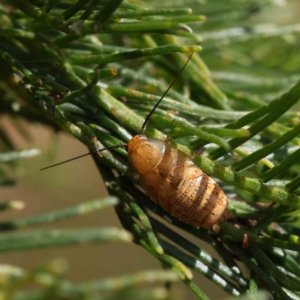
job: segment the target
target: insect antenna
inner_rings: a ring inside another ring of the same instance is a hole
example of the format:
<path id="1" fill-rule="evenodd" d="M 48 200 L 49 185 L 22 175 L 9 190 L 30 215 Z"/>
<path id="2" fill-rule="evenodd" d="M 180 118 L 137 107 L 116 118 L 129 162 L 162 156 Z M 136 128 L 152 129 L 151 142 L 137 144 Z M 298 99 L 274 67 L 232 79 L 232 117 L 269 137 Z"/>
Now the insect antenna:
<path id="1" fill-rule="evenodd" d="M 125 147 L 125 145 L 115 145 L 117 146 L 113 146 L 104 148 L 97 150 L 92 151 L 78 156 L 72 158 L 55 164 L 42 168 L 39 170 L 41 171 L 64 164 L 77 159 L 90 155 L 98 153 L 103 151 L 108 150 L 119 148 Z"/>
<path id="2" fill-rule="evenodd" d="M 194 52 L 192 52 L 189 56 L 188 60 L 186 62 L 179 72 L 178 72 L 176 76 L 173 80 L 172 82 L 163 94 L 159 100 L 152 109 L 145 119 L 145 120 L 141 128 L 140 133 L 141 134 L 143 134 L 145 130 L 145 128 L 151 116 L 160 103 L 161 102 L 172 87 L 179 77 L 189 62 Z"/>
<path id="3" fill-rule="evenodd" d="M 147 116 L 141 128 L 140 133 L 141 134 L 143 134 L 148 121 L 155 110 L 168 92 L 172 87 L 179 77 L 189 62 L 194 52 L 192 52 L 189 56 L 188 60 L 186 62 L 179 72 L 178 72 L 176 76 L 165 92 L 163 94 L 159 100 Z M 40 169 L 41 171 L 55 167 L 69 162 L 86 156 L 98 153 L 103 151 L 108 150 L 119 148 L 126 147 L 126 145 L 122 144 L 114 146 L 113 146 L 89 152 L 72 158 L 46 167 Z"/>

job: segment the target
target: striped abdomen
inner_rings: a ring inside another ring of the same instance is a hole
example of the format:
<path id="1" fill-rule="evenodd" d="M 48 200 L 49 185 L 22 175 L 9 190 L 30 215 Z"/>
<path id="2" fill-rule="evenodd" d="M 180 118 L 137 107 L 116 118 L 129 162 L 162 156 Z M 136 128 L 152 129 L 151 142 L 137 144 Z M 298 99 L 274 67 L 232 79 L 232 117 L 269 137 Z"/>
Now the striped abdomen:
<path id="1" fill-rule="evenodd" d="M 180 220 L 191 225 L 205 228 L 209 228 L 215 224 L 224 221 L 229 215 L 227 209 L 228 201 L 223 191 L 214 180 L 204 173 L 195 165 L 190 157 L 184 153 L 174 148 L 171 148 L 168 143 L 153 139 L 148 139 L 143 135 L 137 135 L 128 144 L 128 151 L 130 160 L 134 167 L 138 172 L 147 194 L 151 197 L 153 201 L 159 205 L 165 210 Z"/>

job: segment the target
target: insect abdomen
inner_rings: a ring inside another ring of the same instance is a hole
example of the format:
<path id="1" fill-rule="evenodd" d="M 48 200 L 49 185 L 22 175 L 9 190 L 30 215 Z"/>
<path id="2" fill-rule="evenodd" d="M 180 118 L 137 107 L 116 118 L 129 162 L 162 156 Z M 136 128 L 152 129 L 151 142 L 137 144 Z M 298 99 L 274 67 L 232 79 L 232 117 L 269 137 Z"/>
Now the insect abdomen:
<path id="1" fill-rule="evenodd" d="M 139 173 L 146 192 L 152 199 L 156 203 L 168 212 L 180 220 L 191 225 L 205 228 L 209 228 L 215 224 L 224 221 L 229 214 L 227 211 L 228 201 L 224 193 L 215 181 L 204 173 L 195 165 L 190 157 L 184 153 L 172 147 L 168 143 L 153 139 L 148 139 L 143 136 L 141 141 L 136 135 L 134 145 L 129 142 L 128 147 L 129 156 L 132 163 L 135 168 Z"/>

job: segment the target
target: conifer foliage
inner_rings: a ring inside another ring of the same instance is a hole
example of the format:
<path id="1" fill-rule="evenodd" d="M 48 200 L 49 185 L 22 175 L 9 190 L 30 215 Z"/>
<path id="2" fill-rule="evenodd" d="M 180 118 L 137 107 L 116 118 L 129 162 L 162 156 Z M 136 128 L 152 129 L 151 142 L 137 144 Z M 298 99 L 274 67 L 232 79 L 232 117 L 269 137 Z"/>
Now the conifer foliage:
<path id="1" fill-rule="evenodd" d="M 180 280 L 200 299 L 210 299 L 201 289 L 201 284 L 193 280 L 193 273 L 201 273 L 233 298 L 250 299 L 300 299 L 300 246 L 299 242 L 300 174 L 300 132 L 298 99 L 300 95 L 299 68 L 300 25 L 292 13 L 300 8 L 296 2 L 272 0 L 176 1 L 152 1 L 136 4 L 132 1 L 86 0 L 24 0 L 9 0 L 0 3 L 0 89 L 1 93 L 0 118 L 9 118 L 19 132 L 27 138 L 27 133 L 18 124 L 21 119 L 45 125 L 54 130 L 67 132 L 87 146 L 91 151 L 126 143 L 139 132 L 146 115 L 155 104 L 186 61 L 190 53 L 195 52 L 183 73 L 149 120 L 145 133 L 148 137 L 164 140 L 169 136 L 173 146 L 192 156 L 194 161 L 203 171 L 217 180 L 229 199 L 229 210 L 235 218 L 220 224 L 218 231 L 195 228 L 174 218 L 154 204 L 142 191 L 128 164 L 127 152 L 121 148 L 92 155 L 111 196 L 100 200 L 85 200 L 79 205 L 22 219 L 0 222 L 0 253 L 80 244 L 121 241 L 125 243 L 135 242 L 163 264 L 166 269 L 145 271 L 139 273 L 75 284 L 63 278 L 64 262 L 57 259 L 31 270 L 25 270 L 15 266 L 0 264 L 0 299 L 168 299 L 168 289 L 162 284 Z M 103 227 L 64 229 L 39 229 L 39 225 L 89 213 L 113 205 L 124 228 Z M 11 172 L 17 165 L 17 160 L 38 155 L 39 149 L 16 150 L 11 140 L 10 132 L 0 127 L 0 185 L 8 187 L 17 183 Z M 215 258 L 177 231 L 177 227 L 212 245 L 223 261 Z M 22 209 L 21 201 L 1 201 L 0 208 L 3 215 L 10 209 Z M 36 283 L 39 287 L 33 292 L 25 291 L 27 283 Z M 242 263 L 250 271 L 245 273 L 238 262 Z"/>

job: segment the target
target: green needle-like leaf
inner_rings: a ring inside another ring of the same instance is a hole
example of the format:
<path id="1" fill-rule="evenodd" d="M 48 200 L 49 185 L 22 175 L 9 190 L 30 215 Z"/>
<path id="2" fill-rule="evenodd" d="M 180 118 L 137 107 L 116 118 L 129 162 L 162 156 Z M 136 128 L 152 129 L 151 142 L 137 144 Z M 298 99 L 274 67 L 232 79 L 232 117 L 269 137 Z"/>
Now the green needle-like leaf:
<path id="1" fill-rule="evenodd" d="M 16 233 L 5 235 L 0 238 L 0 252 L 17 251 L 34 249 L 57 246 L 63 246 L 75 244 L 90 243 L 100 243 L 114 241 L 118 241 L 131 242 L 131 235 L 124 230 L 115 228 L 90 228 L 88 229 L 75 229 L 69 230 L 65 229 L 32 231 L 24 233 Z"/>

